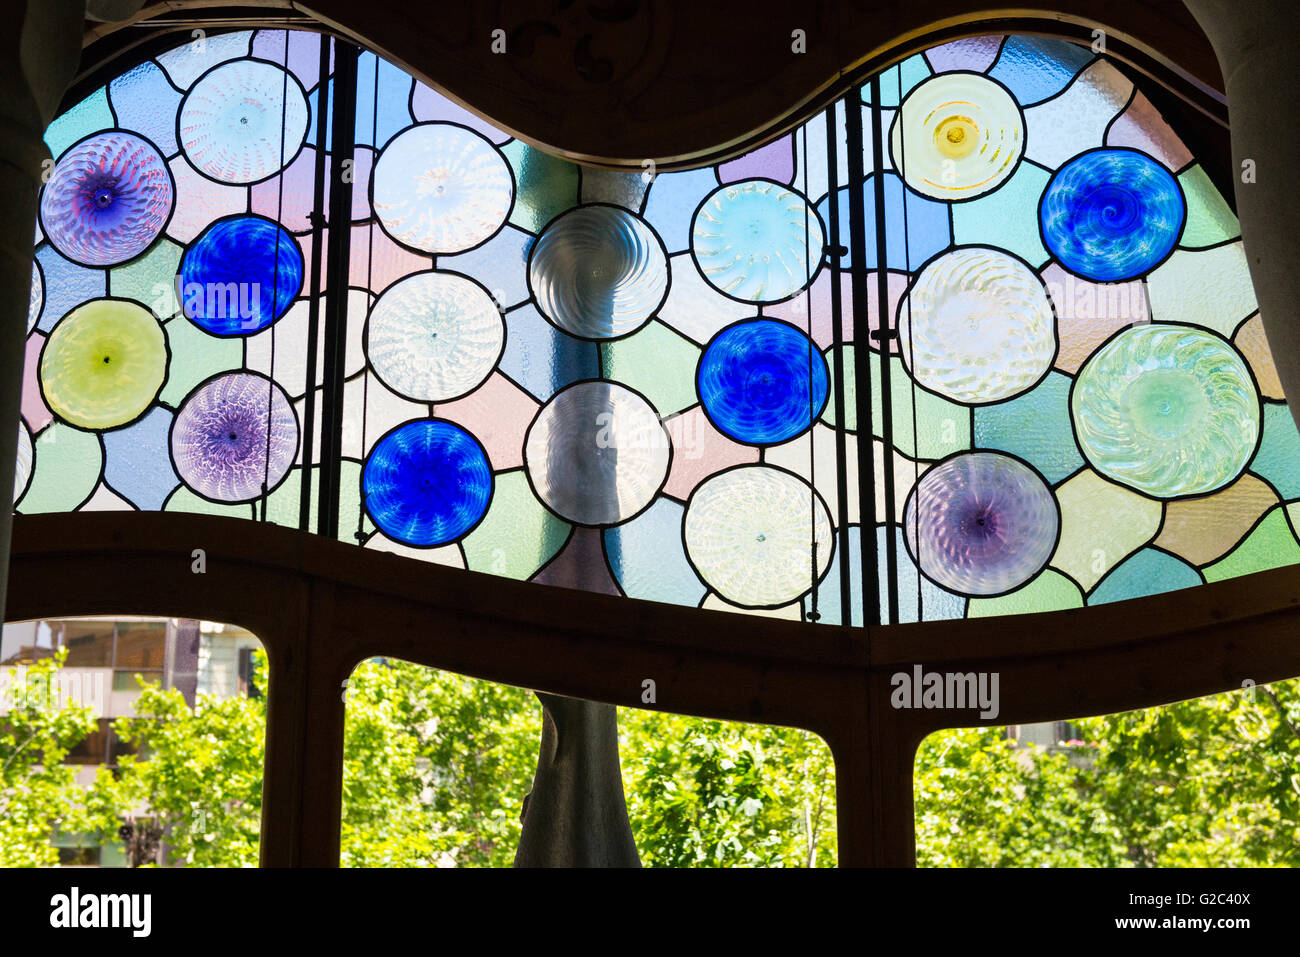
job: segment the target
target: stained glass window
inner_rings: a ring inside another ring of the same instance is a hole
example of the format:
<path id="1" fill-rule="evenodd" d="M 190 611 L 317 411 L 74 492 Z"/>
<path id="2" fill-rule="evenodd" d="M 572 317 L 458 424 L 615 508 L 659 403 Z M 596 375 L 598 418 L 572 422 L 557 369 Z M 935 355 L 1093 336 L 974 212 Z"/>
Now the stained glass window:
<path id="1" fill-rule="evenodd" d="M 576 166 L 513 138 L 382 59 L 308 32 L 257 29 L 187 41 L 124 72 L 61 115 L 46 134 L 56 165 L 40 196 L 14 507 L 21 513 L 106 509 L 198 511 L 303 527 L 372 548 L 489 574 L 688 605 L 852 625 L 1032 612 L 1123 600 L 1300 561 L 1300 442 L 1269 355 L 1234 214 L 1203 168 L 1123 68 L 1079 45 L 1041 38 L 990 36 L 958 40 L 909 58 L 780 138 L 717 166 L 681 172 L 614 172 Z"/>

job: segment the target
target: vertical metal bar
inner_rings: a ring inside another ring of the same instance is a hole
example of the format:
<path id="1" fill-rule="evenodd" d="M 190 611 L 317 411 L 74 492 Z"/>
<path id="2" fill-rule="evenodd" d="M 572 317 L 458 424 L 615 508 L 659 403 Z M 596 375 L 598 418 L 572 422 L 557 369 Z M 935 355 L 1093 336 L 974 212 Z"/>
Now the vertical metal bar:
<path id="1" fill-rule="evenodd" d="M 875 476 L 871 398 L 870 324 L 865 265 L 865 173 L 863 159 L 864 146 L 860 99 L 855 89 L 843 99 L 846 117 L 850 242 L 850 273 L 854 320 L 855 378 L 855 397 L 857 429 L 858 489 L 860 508 L 864 617 L 864 626 L 881 623 L 880 599 L 876 541 Z M 887 462 L 885 474 L 891 475 Z"/>
<path id="2" fill-rule="evenodd" d="M 343 415 L 344 355 L 346 336 L 352 193 L 351 171 L 354 167 L 357 65 L 358 47 L 335 40 L 335 100 L 332 114 L 332 166 L 329 209 L 328 266 L 326 281 L 324 388 L 322 407 L 321 475 L 317 533 L 330 538 L 337 538 L 338 530 Z"/>
<path id="3" fill-rule="evenodd" d="M 827 201 L 829 224 L 829 243 L 826 251 L 831 280 L 832 363 L 835 386 L 833 397 L 835 419 L 837 427 L 835 431 L 838 549 L 839 558 L 840 620 L 842 625 L 851 626 L 853 614 L 851 595 L 850 538 L 848 508 L 846 417 L 846 382 L 844 366 L 844 342 L 841 294 L 841 250 L 837 182 L 838 151 L 835 106 L 834 102 L 826 109 Z"/>
<path id="4" fill-rule="evenodd" d="M 326 221 L 325 204 L 325 187 L 328 121 L 330 102 L 329 66 L 331 38 L 322 32 L 320 38 L 318 94 L 311 246 L 312 262 L 308 308 L 308 337 L 306 373 L 307 390 L 305 396 L 302 468 L 299 525 L 300 530 L 309 531 L 311 504 L 316 402 L 315 384 L 317 375 L 320 301 L 323 252 L 323 229 Z"/>
<path id="5" fill-rule="evenodd" d="M 899 620 L 898 597 L 897 549 L 893 518 L 895 491 L 893 467 L 893 427 L 890 355 L 893 333 L 889 312 L 888 289 L 887 221 L 883 168 L 883 130 L 880 80 L 878 74 L 871 79 L 872 105 L 872 160 L 874 173 L 875 225 L 877 264 L 878 329 L 876 333 L 881 359 L 880 393 L 881 397 L 881 429 L 884 461 L 883 468 L 883 487 L 885 503 L 884 526 L 886 559 L 887 625 Z"/>

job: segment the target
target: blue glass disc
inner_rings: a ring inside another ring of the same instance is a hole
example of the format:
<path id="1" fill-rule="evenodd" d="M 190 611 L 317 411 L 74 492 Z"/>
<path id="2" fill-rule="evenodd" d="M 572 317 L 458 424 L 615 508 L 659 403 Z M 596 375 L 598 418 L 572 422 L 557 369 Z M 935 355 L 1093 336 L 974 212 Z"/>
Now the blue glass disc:
<path id="1" fill-rule="evenodd" d="M 388 537 L 413 546 L 432 547 L 456 540 L 475 526 L 484 515 L 493 492 L 493 475 L 483 447 L 472 435 L 453 423 L 436 419 L 409 421 L 386 434 L 374 446 L 363 470 L 362 483 L 366 511 Z"/>
<path id="2" fill-rule="evenodd" d="M 1163 261 L 1178 241 L 1186 216 L 1185 200 L 1172 174 L 1161 164 L 1137 151 L 1102 148 L 1082 154 L 1062 166 L 1052 177 L 1044 192 L 1039 212 L 1044 244 L 1068 270 L 1089 279 L 1106 282 L 1123 281 L 1142 275 Z"/>
<path id="3" fill-rule="evenodd" d="M 804 333 L 787 323 L 766 319 L 755 319 L 736 324 L 720 332 L 708 346 L 697 369 L 697 390 L 707 415 L 718 429 L 740 442 L 757 445 L 781 443 L 803 433 L 821 413 L 828 394 L 828 372 L 825 359 Z"/>
<path id="4" fill-rule="evenodd" d="M 219 220 L 204 231 L 187 250 L 180 265 L 178 294 L 187 318 L 216 336 L 250 335 L 267 327 L 286 312 L 302 287 L 304 262 L 300 247 L 290 234 L 277 224 L 261 216 L 249 215 Z"/>

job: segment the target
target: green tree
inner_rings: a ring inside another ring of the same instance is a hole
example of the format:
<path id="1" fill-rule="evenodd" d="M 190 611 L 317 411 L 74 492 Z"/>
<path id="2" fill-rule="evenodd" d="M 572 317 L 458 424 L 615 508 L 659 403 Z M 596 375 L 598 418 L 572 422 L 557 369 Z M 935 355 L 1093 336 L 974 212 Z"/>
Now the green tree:
<path id="1" fill-rule="evenodd" d="M 60 649 L 53 658 L 45 659 L 10 673 L 6 697 L 7 712 L 0 717 L 0 867 L 53 865 L 59 861 L 54 839 L 57 833 L 98 833 L 115 828 L 115 809 L 89 800 L 75 782 L 76 768 L 63 763 L 71 749 L 96 730 L 96 719 L 90 707 L 55 693 L 57 675 L 66 659 L 67 649 Z"/>

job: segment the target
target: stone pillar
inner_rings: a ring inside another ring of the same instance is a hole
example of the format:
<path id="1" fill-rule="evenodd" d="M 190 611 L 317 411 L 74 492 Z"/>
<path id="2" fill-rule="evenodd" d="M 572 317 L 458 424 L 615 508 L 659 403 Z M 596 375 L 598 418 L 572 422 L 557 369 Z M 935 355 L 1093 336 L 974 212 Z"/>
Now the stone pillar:
<path id="1" fill-rule="evenodd" d="M 1227 92 L 1236 199 L 1244 246 L 1265 332 L 1293 416 L 1300 423 L 1300 220 L 1300 190 L 1296 189 L 1300 152 L 1300 127 L 1294 119 L 1300 114 L 1300 85 L 1294 80 L 1300 71 L 1300 52 L 1293 27 L 1296 6 L 1292 0 L 1250 0 L 1244 3 L 1224 0 L 1184 0 L 1211 42 L 1222 68 Z M 1243 162 L 1253 173 L 1243 182 Z"/>
<path id="2" fill-rule="evenodd" d="M 616 708 L 612 705 L 538 693 L 543 706 L 543 726 L 538 764 L 532 791 L 524 801 L 523 827 L 515 860 L 516 867 L 640 867 L 640 863 L 627 814 L 618 755 Z"/>
<path id="3" fill-rule="evenodd" d="M 24 353 L 38 197 L 45 160 L 51 158 L 42 138 L 79 63 L 84 18 L 85 0 L 21 0 L 9 5 L 3 38 L 5 70 L 0 75 L 0 350 L 0 504 L 0 595 L 6 591 L 11 529 L 13 489 Z"/>

